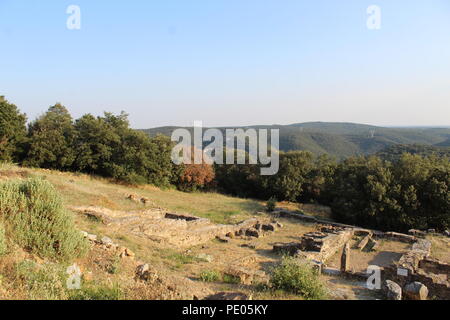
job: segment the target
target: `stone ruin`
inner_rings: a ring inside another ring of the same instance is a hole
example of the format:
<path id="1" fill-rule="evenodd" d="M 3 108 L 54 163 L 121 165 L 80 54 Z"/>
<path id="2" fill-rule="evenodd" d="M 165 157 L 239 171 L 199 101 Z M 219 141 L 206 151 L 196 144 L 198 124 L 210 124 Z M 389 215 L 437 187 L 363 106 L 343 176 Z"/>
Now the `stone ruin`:
<path id="1" fill-rule="evenodd" d="M 450 300 L 450 283 L 448 277 L 450 273 L 450 265 L 435 259 L 430 259 L 431 245 L 431 241 L 424 239 L 417 239 L 412 245 L 410 250 L 404 254 L 396 264 L 383 268 L 382 275 L 384 280 L 388 279 L 397 282 L 401 287 L 405 288 L 410 284 L 416 282 L 425 285 L 431 297 L 438 297 L 441 299 Z"/>
<path id="2" fill-rule="evenodd" d="M 192 215 L 179 213 L 170 212 L 161 208 L 144 210 L 145 211 L 115 211 L 104 208 L 92 207 L 72 207 L 69 209 L 95 219 L 100 222 L 108 226 L 113 230 L 120 230 L 140 237 L 144 237 L 157 242 L 172 245 L 179 247 L 187 247 L 202 244 L 216 238 L 222 241 L 227 242 L 235 237 L 257 238 L 265 235 L 266 233 L 275 231 L 281 224 L 274 222 L 264 222 L 254 218 L 246 220 L 236 225 L 224 225 L 212 223 L 209 219 L 201 218 Z"/>
<path id="3" fill-rule="evenodd" d="M 285 253 L 323 264 L 333 255 L 345 245 L 352 237 L 354 233 L 354 230 L 347 228 L 343 228 L 328 226 L 324 226 L 317 232 L 306 233 L 301 237 L 299 242 L 294 242 L 286 244 L 274 244 L 273 251 L 277 253 Z"/>
<path id="4" fill-rule="evenodd" d="M 387 295 L 401 297 L 401 289 L 405 290 L 405 297 L 412 299 L 421 299 L 427 296 L 450 300 L 450 283 L 448 277 L 450 273 L 450 265 L 435 259 L 430 259 L 431 241 L 415 237 L 424 235 L 424 233 L 405 234 L 394 232 L 383 232 L 364 229 L 336 223 L 330 223 L 311 217 L 284 210 L 277 212 L 281 216 L 298 219 L 305 222 L 325 224 L 319 228 L 320 231 L 307 233 L 302 236 L 299 241 L 288 243 L 281 243 L 273 245 L 273 252 L 287 254 L 311 261 L 321 272 L 336 275 L 343 274 L 361 279 L 367 279 L 371 274 L 352 272 L 349 242 L 353 235 L 362 236 L 362 240 L 357 244 L 356 249 L 361 250 L 377 250 L 379 245 L 379 239 L 388 239 L 412 244 L 411 249 L 401 257 L 399 261 L 387 267 L 381 268 L 382 281 L 390 287 L 400 287 L 400 294 L 392 295 L 392 292 Z M 326 261 L 334 254 L 344 248 L 341 260 L 341 270 L 326 267 Z"/>

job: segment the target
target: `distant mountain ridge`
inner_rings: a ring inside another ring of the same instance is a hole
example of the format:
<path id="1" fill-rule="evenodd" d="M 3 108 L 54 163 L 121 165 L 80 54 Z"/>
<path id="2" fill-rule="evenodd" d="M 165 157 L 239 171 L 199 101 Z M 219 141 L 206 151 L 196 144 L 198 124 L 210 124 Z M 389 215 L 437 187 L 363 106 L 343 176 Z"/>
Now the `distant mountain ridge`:
<path id="1" fill-rule="evenodd" d="M 437 148 L 445 148 L 450 146 L 450 128 L 392 128 L 353 123 L 311 122 L 286 125 L 261 125 L 238 127 L 245 129 L 251 128 L 260 129 L 280 129 L 280 150 L 284 151 L 305 150 L 310 151 L 317 155 L 324 154 L 328 154 L 338 159 L 342 159 L 350 156 L 361 155 L 374 154 L 394 145 L 422 145 L 433 146 Z M 159 134 L 170 136 L 174 130 L 180 127 L 169 126 L 142 130 L 151 136 Z M 220 130 L 225 131 L 228 127 L 221 127 Z M 191 130 L 192 132 L 192 128 L 185 128 Z"/>

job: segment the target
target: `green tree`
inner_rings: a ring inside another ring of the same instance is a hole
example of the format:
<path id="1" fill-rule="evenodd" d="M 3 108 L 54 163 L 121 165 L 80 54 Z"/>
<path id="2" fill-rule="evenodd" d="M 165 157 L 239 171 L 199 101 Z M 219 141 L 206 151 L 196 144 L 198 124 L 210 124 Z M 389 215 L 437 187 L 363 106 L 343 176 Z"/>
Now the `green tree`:
<path id="1" fill-rule="evenodd" d="M 349 159 L 339 164 L 335 171 L 333 181 L 328 190 L 332 199 L 330 204 L 337 219 L 343 222 L 376 229 L 400 231 L 404 232 L 412 228 L 421 229 L 434 228 L 442 231 L 450 226 L 450 199 L 449 195 L 450 169 L 449 159 L 435 156 L 425 157 L 404 153 L 396 163 L 384 161 L 377 157 L 362 157 Z"/>
<path id="2" fill-rule="evenodd" d="M 312 169 L 308 173 L 306 181 L 303 186 L 303 192 L 301 196 L 300 195 L 300 200 L 304 202 L 316 202 L 325 203 L 329 201 L 329 195 L 327 192 L 328 186 L 333 183 L 333 178 L 335 170 L 337 165 L 334 159 L 333 159 L 327 155 L 321 155 L 315 159 Z"/>
<path id="3" fill-rule="evenodd" d="M 263 186 L 271 196 L 275 196 L 278 200 L 298 201 L 305 190 L 306 185 L 311 172 L 314 168 L 314 158 L 312 153 L 303 151 L 280 153 L 280 167 L 278 173 L 275 175 L 263 178 Z"/>
<path id="4" fill-rule="evenodd" d="M 90 114 L 86 114 L 75 121 L 75 129 L 76 133 L 74 143 L 74 150 L 76 151 L 75 160 L 73 166 L 75 170 L 92 174 L 96 174 L 104 176 L 111 176 L 111 172 L 110 168 L 113 155 L 115 149 L 120 143 L 120 137 L 111 125 L 101 117 L 95 117 Z"/>
<path id="5" fill-rule="evenodd" d="M 106 112 L 103 117 L 95 117 L 89 114 L 82 117 L 75 122 L 76 136 L 74 146 L 76 153 L 74 169 L 80 171 L 112 178 L 132 184 L 150 183 L 159 186 L 168 186 L 176 181 L 180 168 L 175 168 L 171 160 L 172 143 L 169 138 L 161 136 L 150 138 L 144 133 L 130 128 L 127 114 L 122 112 L 119 116 Z"/>
<path id="6" fill-rule="evenodd" d="M 71 115 L 65 107 L 59 103 L 50 107 L 46 113 L 30 124 L 28 135 L 28 152 L 24 164 L 29 166 L 46 168 L 50 169 L 67 170 L 71 168 L 74 158 L 73 142 L 75 134 Z"/>
<path id="7" fill-rule="evenodd" d="M 9 103 L 3 96 L 0 96 L 0 161 L 18 161 L 20 158 L 23 151 L 23 145 L 26 135 L 26 118 L 25 114 L 21 114 L 17 107 L 13 104 Z"/>
<path id="8" fill-rule="evenodd" d="M 172 149 L 174 145 L 168 136 L 158 135 L 150 140 L 153 147 L 149 151 L 149 157 L 152 163 L 148 173 L 148 181 L 154 185 L 167 187 L 171 184 L 177 184 L 185 168 L 183 165 L 176 165 L 172 162 L 171 157 Z"/>
<path id="9" fill-rule="evenodd" d="M 220 191 L 236 196 L 247 198 L 260 198 L 262 199 L 270 197 L 264 188 L 263 183 L 261 179 L 259 166 L 257 165 L 248 164 L 248 153 L 245 155 L 247 164 L 237 165 L 238 152 L 237 149 L 234 153 L 234 164 L 215 164 L 214 167 L 216 184 Z M 226 159 L 226 150 L 224 150 L 224 159 Z"/>

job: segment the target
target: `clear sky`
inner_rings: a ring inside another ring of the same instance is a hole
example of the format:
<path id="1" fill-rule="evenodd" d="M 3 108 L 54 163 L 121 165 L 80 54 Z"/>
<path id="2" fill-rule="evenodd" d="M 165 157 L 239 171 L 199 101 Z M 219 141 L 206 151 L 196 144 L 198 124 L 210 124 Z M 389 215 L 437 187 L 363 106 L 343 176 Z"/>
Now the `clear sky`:
<path id="1" fill-rule="evenodd" d="M 97 115 L 106 110 L 114 112 L 127 111 L 134 128 L 145 128 L 166 125 L 191 125 L 194 120 L 202 120 L 205 126 L 265 124 L 285 124 L 310 121 L 358 122 L 379 125 L 450 125 L 450 1 L 446 0 L 211 0 L 138 0 L 121 1 L 90 0 L 0 0 L 0 95 L 4 95 L 32 119 L 56 102 L 63 102 L 75 118 L 89 112 Z M 366 25 L 368 6 L 374 4 L 381 8 L 381 30 L 369 30 Z M 81 8 L 81 30 L 68 30 L 66 8 L 73 4 Z"/>

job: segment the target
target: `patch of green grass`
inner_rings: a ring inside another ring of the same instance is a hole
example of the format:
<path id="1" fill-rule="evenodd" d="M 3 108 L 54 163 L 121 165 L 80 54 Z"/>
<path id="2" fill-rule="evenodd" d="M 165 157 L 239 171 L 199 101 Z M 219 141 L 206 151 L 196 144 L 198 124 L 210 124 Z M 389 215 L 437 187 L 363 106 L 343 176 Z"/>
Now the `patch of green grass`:
<path id="1" fill-rule="evenodd" d="M 240 282 L 240 278 L 236 276 L 214 270 L 205 270 L 200 273 L 199 277 L 201 281 L 206 282 L 221 282 L 227 284 L 239 284 Z"/>
<path id="2" fill-rule="evenodd" d="M 326 299 L 327 295 L 325 287 L 320 278 L 320 276 L 316 270 L 308 263 L 292 257 L 284 257 L 281 263 L 272 270 L 270 282 L 272 290 L 281 290 L 298 295 L 299 295 L 308 300 L 321 300 Z"/>
<path id="3" fill-rule="evenodd" d="M 123 299 L 124 295 L 123 291 L 118 284 L 114 284 L 111 286 L 100 285 L 94 286 L 92 285 L 83 287 L 79 290 L 70 290 L 68 300 L 119 300 Z"/>
<path id="4" fill-rule="evenodd" d="M 183 265 L 190 264 L 198 262 L 203 262 L 204 260 L 198 258 L 192 255 L 179 253 L 173 253 L 165 257 L 175 263 L 175 268 L 179 268 L 183 266 Z"/>
<path id="5" fill-rule="evenodd" d="M 223 274 L 222 278 L 222 282 L 229 284 L 239 284 L 240 282 L 240 278 L 236 276 L 228 274 Z"/>
<path id="6" fill-rule="evenodd" d="M 206 270 L 201 272 L 199 277 L 201 281 L 206 282 L 216 282 L 220 280 L 221 278 L 221 274 L 218 272 L 214 270 Z"/>

